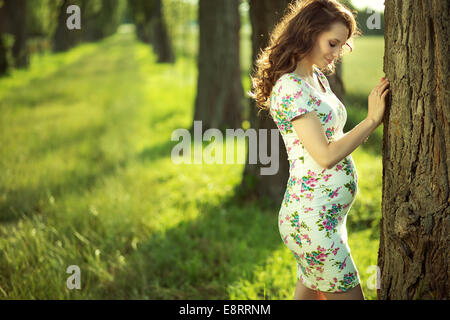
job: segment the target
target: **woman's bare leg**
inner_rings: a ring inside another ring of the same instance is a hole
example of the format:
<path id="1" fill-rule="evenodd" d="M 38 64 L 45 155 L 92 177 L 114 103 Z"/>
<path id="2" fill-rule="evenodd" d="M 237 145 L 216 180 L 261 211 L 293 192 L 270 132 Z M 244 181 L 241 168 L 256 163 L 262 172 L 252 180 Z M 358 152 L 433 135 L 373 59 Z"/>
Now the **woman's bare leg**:
<path id="1" fill-rule="evenodd" d="M 319 291 L 313 290 L 303 285 L 301 281 L 299 280 L 298 279 L 294 296 L 294 300 L 325 300 L 325 296 Z"/>
<path id="2" fill-rule="evenodd" d="M 363 292 L 359 283 L 357 286 L 344 293 L 336 293 L 322 292 L 324 296 L 325 296 L 327 300 L 365 300 Z"/>

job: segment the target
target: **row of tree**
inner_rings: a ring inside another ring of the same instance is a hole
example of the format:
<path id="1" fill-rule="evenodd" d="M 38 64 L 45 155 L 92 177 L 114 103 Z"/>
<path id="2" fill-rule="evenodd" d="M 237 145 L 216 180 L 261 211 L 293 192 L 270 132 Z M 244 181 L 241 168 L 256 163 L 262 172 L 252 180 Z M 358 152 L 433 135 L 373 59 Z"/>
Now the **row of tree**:
<path id="1" fill-rule="evenodd" d="M 47 50 L 57 52 L 66 51 L 80 43 L 100 40 L 115 33 L 119 25 L 128 19 L 135 23 L 138 38 L 154 47 L 159 62 L 171 62 L 175 60 L 169 35 L 162 10 L 162 0 L 42 0 L 38 1 L 16 0 L 0 0 L 0 76 L 6 74 L 13 68 L 28 67 L 30 54 Z M 66 11 L 70 5 L 76 5 L 79 9 L 80 29 L 68 29 L 67 20 L 76 12 Z"/>
<path id="2" fill-rule="evenodd" d="M 120 16 L 124 9 L 125 0 L 43 0 L 37 1 L 15 0 L 0 0 L 0 75 L 4 75 L 12 68 L 26 67 L 29 62 L 29 55 L 35 52 L 51 49 L 56 52 L 68 50 L 77 44 L 84 41 L 96 41 L 114 33 L 120 22 Z M 77 5 L 80 9 L 80 18 L 83 22 L 81 30 L 69 30 L 66 22 L 70 15 L 67 11 L 68 5 Z"/>
<path id="3" fill-rule="evenodd" d="M 61 0 L 58 10 L 58 14 L 56 30 L 53 39 L 53 49 L 55 52 L 68 50 L 80 42 L 87 42 L 100 40 L 115 33 L 120 23 L 120 15 L 123 11 L 125 2 L 119 0 Z M 67 26 L 67 20 L 68 16 L 67 9 L 71 5 L 77 5 L 80 9 L 80 15 L 83 19 L 82 28 L 78 30 L 76 29 L 70 30 Z"/>
<path id="4" fill-rule="evenodd" d="M 186 29 L 186 19 L 188 8 L 196 6 L 184 0 L 42 0 L 38 1 L 16 0 L 0 0 L 0 75 L 6 74 L 10 68 L 27 67 L 30 54 L 51 49 L 56 52 L 67 50 L 84 41 L 96 41 L 114 33 L 121 22 L 131 22 L 135 24 L 138 38 L 146 43 L 151 44 L 158 58 L 158 62 L 174 62 L 175 56 L 172 41 L 185 41 L 186 33 L 181 36 L 176 31 Z M 70 4 L 81 7 L 82 26 L 81 30 L 69 30 L 65 24 L 68 17 L 67 8 Z M 381 29 L 371 30 L 367 28 L 366 21 L 371 14 L 363 10 L 357 13 L 359 24 L 364 34 L 383 33 Z M 338 78 L 330 80 L 335 88 L 338 96 L 342 97 L 344 93 L 343 85 Z M 350 1 L 344 0 L 345 4 L 355 10 Z M 210 0 L 210 5 L 215 6 L 220 2 Z M 285 0 L 274 1 L 276 6 Z M 238 5 L 250 0 L 239 0 Z"/>

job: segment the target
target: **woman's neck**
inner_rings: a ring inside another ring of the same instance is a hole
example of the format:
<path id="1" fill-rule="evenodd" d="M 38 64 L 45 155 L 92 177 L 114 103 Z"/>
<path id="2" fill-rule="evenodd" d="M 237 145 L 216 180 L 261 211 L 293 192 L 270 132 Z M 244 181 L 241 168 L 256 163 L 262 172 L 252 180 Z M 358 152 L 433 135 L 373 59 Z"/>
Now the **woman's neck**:
<path id="1" fill-rule="evenodd" d="M 301 60 L 303 61 L 298 62 L 295 72 L 297 74 L 303 78 L 310 79 L 312 79 L 314 75 L 314 71 L 313 64 L 311 64 L 307 61 L 305 60 Z"/>

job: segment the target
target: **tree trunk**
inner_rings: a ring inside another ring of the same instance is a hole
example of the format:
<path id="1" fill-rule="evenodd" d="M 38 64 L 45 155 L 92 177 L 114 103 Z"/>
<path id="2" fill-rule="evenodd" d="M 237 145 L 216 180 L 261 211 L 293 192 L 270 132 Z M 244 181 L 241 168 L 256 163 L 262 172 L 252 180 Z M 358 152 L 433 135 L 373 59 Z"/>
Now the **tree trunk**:
<path id="1" fill-rule="evenodd" d="M 17 68 L 28 66 L 29 62 L 28 54 L 26 44 L 26 4 L 25 0 L 5 0 L 0 2 L 0 75 L 8 72 L 9 68 L 13 66 Z M 13 38 L 11 47 L 11 41 L 7 38 Z"/>
<path id="2" fill-rule="evenodd" d="M 412 0 L 393 0 L 386 2 L 385 13 L 386 21 L 386 53 L 384 58 L 385 72 L 391 84 L 392 92 L 392 101 L 384 119 L 382 218 L 380 224 L 380 244 L 378 262 L 380 269 L 381 282 L 377 299 L 448 299 L 450 291 L 449 262 L 449 218 L 450 208 L 449 204 L 450 136 L 449 59 L 448 59 L 450 35 L 449 20 L 449 2 L 445 0 L 424 1 Z"/>
<path id="3" fill-rule="evenodd" d="M 81 30 L 73 29 L 75 30 L 68 30 L 66 22 L 70 15 L 66 12 L 68 5 L 75 4 L 81 6 L 80 1 L 73 3 L 76 1 L 63 0 L 61 6 L 59 10 L 58 18 L 58 22 L 55 33 L 53 37 L 53 52 L 61 52 L 66 51 L 73 47 L 80 42 L 81 37 L 81 33 L 83 29 L 83 16 L 81 16 Z"/>
<path id="4" fill-rule="evenodd" d="M 14 66 L 17 68 L 24 67 L 28 67 L 29 61 L 26 44 L 26 0 L 6 0 L 5 2 L 8 12 L 8 25 L 9 33 L 14 36 L 14 43 L 12 49 L 12 55 L 14 62 Z"/>
<path id="5" fill-rule="evenodd" d="M 163 15 L 162 4 L 162 0 L 157 0 L 155 9 L 154 18 L 155 19 L 154 26 L 154 48 L 157 53 L 158 57 L 158 63 L 175 63 L 175 58 L 171 42 Z"/>
<path id="6" fill-rule="evenodd" d="M 6 75 L 8 73 L 10 65 L 8 57 L 9 52 L 7 42 L 7 19 L 8 15 L 7 13 L 5 4 L 3 2 L 3 5 L 0 4 L 0 76 Z"/>
<path id="7" fill-rule="evenodd" d="M 194 120 L 201 121 L 204 129 L 215 128 L 222 130 L 226 128 L 241 129 L 243 106 L 242 102 L 243 92 L 241 77 L 239 48 L 240 42 L 239 31 L 240 27 L 239 0 L 199 0 L 199 24 L 200 28 L 199 35 L 198 76 L 197 97 L 196 95 Z"/>
<path id="8" fill-rule="evenodd" d="M 135 24 L 137 37 L 144 42 L 153 45 L 154 50 L 158 58 L 158 63 L 164 63 L 166 62 L 171 63 L 175 62 L 175 57 L 163 13 L 162 6 L 163 5 L 161 0 L 128 0 L 128 4 Z"/>
<path id="9" fill-rule="evenodd" d="M 264 200 L 275 207 L 281 203 L 289 176 L 289 163 L 287 159 L 287 153 L 281 135 L 278 135 L 278 143 L 279 149 L 277 153 L 279 167 L 276 175 L 261 175 L 261 168 L 266 167 L 260 163 L 254 164 L 250 164 L 249 152 L 247 155 L 242 181 L 237 191 L 239 196 L 245 200 Z M 253 66 L 261 49 L 267 47 L 269 41 L 269 37 L 275 25 L 282 17 L 290 1 L 288 0 L 250 0 L 250 19 L 252 27 L 252 56 Z M 253 100 L 250 100 L 250 112 L 249 116 L 250 126 L 258 132 L 261 129 L 267 129 L 267 154 L 272 155 L 271 144 L 271 130 L 277 128 L 273 120 L 270 116 L 267 111 L 263 111 L 258 115 L 259 109 Z"/>
<path id="10" fill-rule="evenodd" d="M 153 10 L 153 1 L 132 0 L 128 0 L 127 4 L 130 11 L 130 14 L 135 25 L 137 38 L 141 41 L 146 43 L 151 44 L 152 40 L 151 36 L 151 24 L 149 23 L 151 14 L 150 12 Z"/>

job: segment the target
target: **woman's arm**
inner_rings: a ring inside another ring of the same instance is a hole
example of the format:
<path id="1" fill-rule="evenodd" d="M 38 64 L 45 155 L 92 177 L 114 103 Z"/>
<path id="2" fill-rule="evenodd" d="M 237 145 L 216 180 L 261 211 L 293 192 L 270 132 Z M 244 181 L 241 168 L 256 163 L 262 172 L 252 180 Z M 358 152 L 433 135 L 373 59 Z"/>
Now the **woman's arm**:
<path id="1" fill-rule="evenodd" d="M 354 151 L 375 130 L 377 126 L 374 120 L 367 118 L 362 121 L 354 128 L 339 139 L 335 141 L 329 142 L 320 121 L 315 112 L 309 112 L 291 121 L 293 126 L 301 142 L 308 152 L 318 164 L 325 168 L 330 169 Z"/>
<path id="2" fill-rule="evenodd" d="M 330 166 L 332 168 L 338 163 L 350 154 L 370 136 L 377 127 L 376 122 L 372 119 L 367 118 L 362 121 L 350 131 L 346 133 L 340 138 L 334 141 L 329 144 L 329 151 L 331 163 Z"/>

